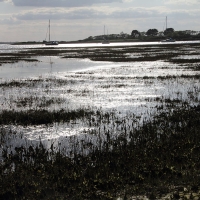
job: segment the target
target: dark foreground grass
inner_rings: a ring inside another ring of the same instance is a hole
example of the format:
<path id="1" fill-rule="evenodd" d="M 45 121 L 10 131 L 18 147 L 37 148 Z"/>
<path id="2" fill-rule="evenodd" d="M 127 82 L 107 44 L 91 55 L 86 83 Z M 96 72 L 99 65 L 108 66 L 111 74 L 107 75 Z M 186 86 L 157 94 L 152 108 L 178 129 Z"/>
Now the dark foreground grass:
<path id="1" fill-rule="evenodd" d="M 43 147 L 41 143 L 36 149 L 31 146 L 25 149 L 24 147 L 16 148 L 16 154 L 8 154 L 5 148 L 3 154 L 4 161 L 0 166 L 0 199 L 67 199 L 71 200 L 75 199 L 79 200 L 84 199 L 113 199 L 120 196 L 125 198 L 134 194 L 146 194 L 151 199 L 160 199 L 161 194 L 168 193 L 172 185 L 189 188 L 194 192 L 199 190 L 200 182 L 200 110 L 199 106 L 195 107 L 183 106 L 181 108 L 165 112 L 143 125 L 143 127 L 129 131 L 122 129 L 120 137 L 114 141 L 109 139 L 109 133 L 107 133 L 107 140 L 101 147 L 93 146 L 93 152 L 87 156 L 83 156 L 74 151 L 74 158 L 69 158 L 65 156 L 60 152 L 54 152 L 53 147 L 48 150 Z M 178 197 L 173 199 L 179 199 Z"/>
<path id="2" fill-rule="evenodd" d="M 6 125 L 11 124 L 27 126 L 30 125 L 38 125 L 47 124 L 45 125 L 51 124 L 54 122 L 69 122 L 70 120 L 74 120 L 86 117 L 87 118 L 89 118 L 93 113 L 92 111 L 88 111 L 84 109 L 81 109 L 69 111 L 63 109 L 59 110 L 50 111 L 43 109 L 39 109 L 37 110 L 18 111 L 10 110 L 3 110 L 0 114 L 0 125 Z"/>

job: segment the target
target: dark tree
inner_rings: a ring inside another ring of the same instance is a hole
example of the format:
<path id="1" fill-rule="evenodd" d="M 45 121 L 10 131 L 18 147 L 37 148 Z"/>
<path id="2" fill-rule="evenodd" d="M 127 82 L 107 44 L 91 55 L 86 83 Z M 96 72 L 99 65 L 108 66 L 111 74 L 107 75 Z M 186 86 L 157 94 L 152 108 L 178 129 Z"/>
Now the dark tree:
<path id="1" fill-rule="evenodd" d="M 156 36 L 158 34 L 158 30 L 156 29 L 149 29 L 146 33 L 146 35 L 151 36 Z"/>
<path id="2" fill-rule="evenodd" d="M 168 28 L 164 31 L 164 35 L 174 34 L 172 33 L 174 33 L 174 29 L 172 28 Z"/>
<path id="3" fill-rule="evenodd" d="M 132 38 L 133 37 L 140 36 L 140 32 L 137 30 L 133 30 L 131 33 Z"/>

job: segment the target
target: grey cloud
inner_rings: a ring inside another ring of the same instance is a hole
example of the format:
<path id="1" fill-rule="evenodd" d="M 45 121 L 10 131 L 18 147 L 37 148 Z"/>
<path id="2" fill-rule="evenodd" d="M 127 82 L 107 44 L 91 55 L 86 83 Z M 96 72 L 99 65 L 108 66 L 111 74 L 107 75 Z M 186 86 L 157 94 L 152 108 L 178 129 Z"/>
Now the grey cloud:
<path id="1" fill-rule="evenodd" d="M 19 20 L 43 20 L 50 19 L 50 18 L 55 20 L 68 19 L 72 20 L 79 19 L 85 19 L 100 18 L 104 18 L 107 16 L 102 12 L 100 12 L 93 9 L 79 9 L 81 10 L 72 11 L 70 12 L 60 11 L 52 12 L 54 11 L 49 12 L 41 11 L 33 12 L 29 12 L 21 14 L 14 15 L 14 19 L 15 18 Z"/>
<path id="2" fill-rule="evenodd" d="M 16 18 L 6 18 L 4 19 L 0 19 L 0 24 L 5 25 L 16 25 L 17 23 L 17 25 L 22 23 L 20 21 L 15 19 Z"/>
<path id="3" fill-rule="evenodd" d="M 196 13 L 198 12 L 189 13 L 185 11 L 180 10 L 175 12 L 174 11 L 162 12 L 157 11 L 153 9 L 149 10 L 140 8 L 141 9 L 132 9 L 116 10 L 108 14 L 109 13 L 105 10 L 106 11 L 101 11 L 94 9 L 86 8 L 84 8 L 80 9 L 76 9 L 72 11 L 68 11 L 61 9 L 57 9 L 49 11 L 48 10 L 44 10 L 42 9 L 34 12 L 34 11 L 24 13 L 20 13 L 16 15 L 13 17 L 19 20 L 41 20 L 41 19 L 45 20 L 50 18 L 55 20 L 68 19 L 72 20 L 81 19 L 102 19 L 106 18 L 117 19 L 121 18 L 128 19 L 147 18 L 156 17 L 161 18 L 164 16 L 168 15 L 172 16 L 176 18 L 196 17 L 200 15 Z"/>
<path id="4" fill-rule="evenodd" d="M 12 0 L 15 6 L 26 6 L 43 7 L 74 7 L 89 6 L 95 4 L 107 3 L 118 2 L 122 2 L 122 0 Z M 3 0 L 0 0 L 1 1 Z"/>

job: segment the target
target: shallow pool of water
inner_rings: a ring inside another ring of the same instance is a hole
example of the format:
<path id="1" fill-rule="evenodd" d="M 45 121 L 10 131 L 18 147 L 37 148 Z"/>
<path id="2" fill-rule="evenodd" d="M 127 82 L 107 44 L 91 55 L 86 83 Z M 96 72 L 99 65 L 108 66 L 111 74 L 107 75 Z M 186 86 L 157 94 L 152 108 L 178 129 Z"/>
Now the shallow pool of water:
<path id="1" fill-rule="evenodd" d="M 44 77 L 49 76 L 56 73 L 68 72 L 72 72 L 82 70 L 99 68 L 103 68 L 107 66 L 111 66 L 114 64 L 111 62 L 97 62 L 91 61 L 88 59 L 67 59 L 61 58 L 54 56 L 48 57 L 50 56 L 47 56 L 43 57 L 38 57 L 34 59 L 38 59 L 38 62 L 33 62 L 21 61 L 17 63 L 15 63 L 9 64 L 11 63 L 3 64 L 0 68 L 0 79 L 3 80 L 21 79 L 39 77 Z"/>

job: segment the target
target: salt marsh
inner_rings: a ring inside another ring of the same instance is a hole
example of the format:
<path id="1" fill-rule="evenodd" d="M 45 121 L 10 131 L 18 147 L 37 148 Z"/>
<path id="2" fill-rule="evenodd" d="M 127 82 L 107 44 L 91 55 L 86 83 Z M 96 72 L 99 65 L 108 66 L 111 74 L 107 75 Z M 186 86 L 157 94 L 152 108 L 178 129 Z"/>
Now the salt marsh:
<path id="1" fill-rule="evenodd" d="M 168 45 L 152 44 L 139 46 L 135 45 L 131 46 L 109 47 L 100 46 L 90 47 L 75 47 L 45 48 L 37 47 L 24 49 L 18 47 L 14 50 L 6 52 L 8 57 L 14 54 L 23 54 L 21 62 L 17 60 L 10 63 L 3 63 L 0 67 L 1 74 L 0 85 L 0 90 L 1 112 L 5 110 L 26 111 L 43 109 L 51 111 L 54 110 L 71 110 L 82 109 L 112 113 L 121 121 L 131 115 L 140 118 L 138 122 L 141 126 L 143 121 L 151 118 L 160 112 L 158 108 L 167 99 L 187 102 L 191 105 L 198 105 L 200 98 L 200 85 L 199 83 L 200 71 L 193 68 L 199 69 L 200 64 L 199 60 L 200 45 L 191 43 L 186 46 L 182 44 Z M 15 139 L 14 145 L 25 143 L 34 143 L 41 140 L 59 143 L 66 137 L 74 135 L 86 137 L 87 133 L 94 129 L 99 129 L 99 126 L 91 126 L 88 120 L 78 119 L 67 122 L 59 123 L 55 121 L 54 123 L 50 125 L 45 124 L 34 126 L 30 124 L 25 127 L 14 123 L 1 125 L 8 127 L 15 132 L 19 132 L 23 137 L 17 143 Z M 32 62 L 22 61 L 26 57 L 37 60 Z M 114 120 L 106 124 L 108 130 L 111 126 Z M 182 61 L 174 63 L 173 59 L 178 59 Z M 190 63 L 191 59 L 197 59 L 197 61 Z M 130 57 L 137 60 L 129 61 Z M 89 140 L 93 140 L 89 134 Z M 163 60 L 160 55 L 165 56 Z M 118 62 L 119 56 L 122 60 Z M 99 62 L 97 58 L 102 58 Z M 100 127 L 106 125 L 102 123 Z M 94 114 L 93 119 L 97 118 Z M 148 60 L 153 57 L 152 61 Z M 111 59 L 114 61 L 107 61 Z"/>

